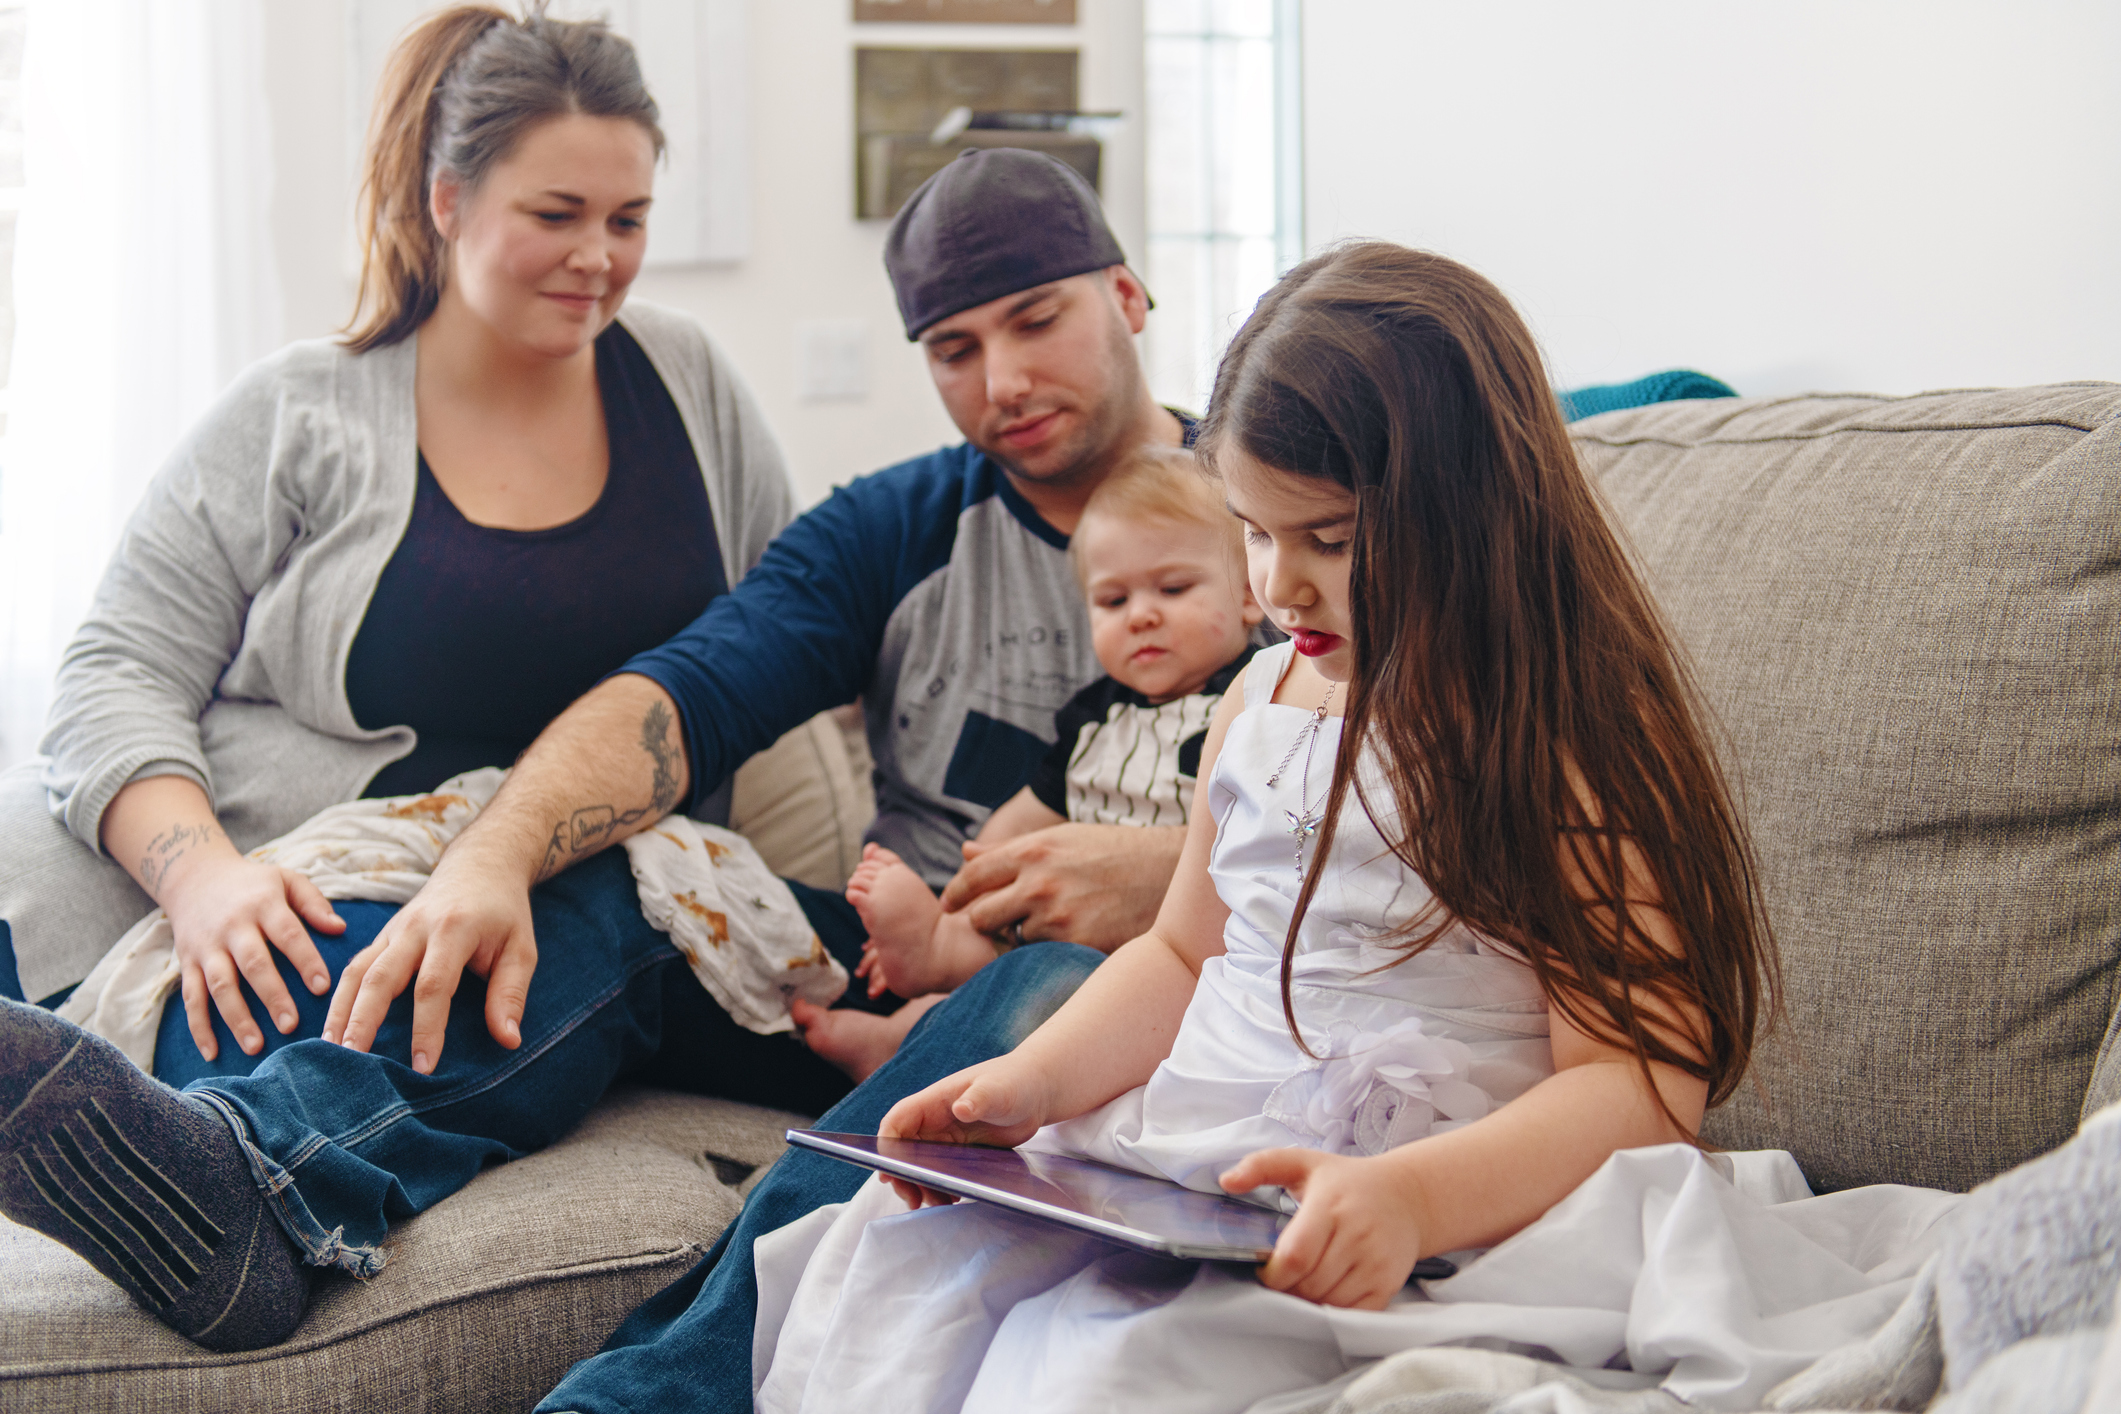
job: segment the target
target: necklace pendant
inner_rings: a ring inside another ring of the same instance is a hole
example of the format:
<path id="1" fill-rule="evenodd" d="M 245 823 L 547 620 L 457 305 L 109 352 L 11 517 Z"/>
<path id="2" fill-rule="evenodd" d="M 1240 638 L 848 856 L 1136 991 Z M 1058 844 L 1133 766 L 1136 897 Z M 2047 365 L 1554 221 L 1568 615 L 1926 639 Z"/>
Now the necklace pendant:
<path id="1" fill-rule="evenodd" d="M 1294 862 L 1296 868 L 1301 874 L 1304 848 L 1306 844 L 1317 832 L 1320 822 L 1320 813 L 1318 809 L 1309 809 L 1300 814 L 1295 811 L 1284 811 L 1288 824 L 1288 832 L 1295 841 Z"/>
<path id="2" fill-rule="evenodd" d="M 1324 802 L 1318 807 L 1310 807 L 1308 801 L 1311 755 L 1328 715 L 1328 709 L 1337 683 L 1331 683 L 1319 705 L 1311 712 L 1280 762 L 1265 782 L 1268 787 L 1275 787 L 1301 747 L 1305 752 L 1299 803 L 1300 810 L 1285 810 L 1289 833 L 1295 841 L 1293 856 L 1297 873 L 1302 874 L 1304 846 L 1319 830 Z"/>

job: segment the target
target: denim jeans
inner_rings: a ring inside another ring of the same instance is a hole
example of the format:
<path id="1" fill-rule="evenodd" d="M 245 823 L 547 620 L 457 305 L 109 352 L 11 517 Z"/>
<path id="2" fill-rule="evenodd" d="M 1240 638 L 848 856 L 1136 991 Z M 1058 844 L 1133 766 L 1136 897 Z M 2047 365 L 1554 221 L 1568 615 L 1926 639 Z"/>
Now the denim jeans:
<path id="1" fill-rule="evenodd" d="M 329 999 L 311 996 L 283 957 L 276 959 L 302 1020 L 291 1038 L 265 1024 L 262 1056 L 245 1057 L 216 1015 L 220 1059 L 204 1062 L 191 1039 L 180 1001 L 164 1009 L 155 1073 L 216 1106 L 237 1129 L 256 1178 L 286 1229 L 313 1261 L 364 1275 L 377 1269 L 387 1227 L 451 1195 L 490 1163 L 527 1154 L 563 1136 L 618 1078 L 822 1115 L 821 1128 L 870 1133 L 895 1101 L 960 1068 L 1009 1051 L 1074 992 L 1102 955 L 1067 943 L 1041 943 L 1008 953 L 923 1016 L 895 1057 L 857 1088 L 789 1035 L 760 1036 L 737 1025 L 713 1001 L 663 934 L 646 924 L 623 852 L 607 850 L 532 891 L 539 954 L 516 1051 L 504 1050 L 485 1029 L 483 980 L 466 973 L 453 1000 L 441 1063 L 426 1077 L 409 1068 L 411 989 L 396 1001 L 368 1054 L 317 1040 Z M 761 1179 L 735 1222 L 694 1269 L 634 1312 L 594 1358 L 578 1363 L 540 1408 L 592 1410 L 749 1409 L 755 1296 L 752 1240 L 817 1208 L 850 1198 L 868 1171 L 807 1151 L 789 1151 Z M 823 942 L 851 968 L 864 934 L 842 898 L 791 884 Z M 349 927 L 338 939 L 312 934 L 334 976 L 395 915 L 395 906 L 346 901 L 334 906 Z M 842 1003 L 889 1010 L 898 999 L 869 1003 L 856 986 Z"/>
<path id="2" fill-rule="evenodd" d="M 851 1198 L 870 1171 L 810 1151 L 790 1148 L 752 1191 L 739 1217 L 691 1271 L 638 1308 L 607 1341 L 599 1354 L 576 1365 L 537 1410 L 608 1414 L 648 1414 L 652 1411 L 749 1411 L 752 1406 L 752 1343 L 757 1297 L 752 1246 L 756 1239 L 819 1208 Z M 1101 960 L 1101 954 L 1077 945 L 1048 942 L 1014 950 L 987 967 L 923 1017 L 893 1058 L 819 1119 L 818 1129 L 872 1134 L 895 1101 L 965 1066 L 1008 1052 L 1068 998 Z"/>
<path id="3" fill-rule="evenodd" d="M 613 849 L 534 889 L 531 904 L 540 954 L 514 1051 L 499 1046 L 484 1025 L 484 980 L 466 972 L 452 1001 L 443 1054 L 434 1072 L 423 1076 L 410 1067 L 411 988 L 392 1007 L 368 1054 L 317 1040 L 328 999 L 311 996 L 282 957 L 281 971 L 303 1019 L 293 1038 L 266 1027 L 263 1057 L 244 1057 L 217 1016 L 220 1060 L 200 1059 L 177 1000 L 164 1010 L 156 1074 L 213 1105 L 229 1119 L 279 1220 L 312 1261 L 366 1276 L 381 1267 L 380 1247 L 389 1228 L 458 1190 L 486 1166 L 543 1148 L 567 1132 L 616 1080 L 625 1078 L 815 1114 L 845 1095 L 849 1081 L 787 1034 L 763 1037 L 742 1028 L 716 1005 L 667 938 L 643 919 L 625 855 Z M 395 914 L 394 906 L 345 902 L 337 907 L 350 926 L 340 938 L 314 937 L 335 974 Z M 847 963 L 858 954 L 861 929 L 843 899 L 796 887 L 822 938 Z"/>

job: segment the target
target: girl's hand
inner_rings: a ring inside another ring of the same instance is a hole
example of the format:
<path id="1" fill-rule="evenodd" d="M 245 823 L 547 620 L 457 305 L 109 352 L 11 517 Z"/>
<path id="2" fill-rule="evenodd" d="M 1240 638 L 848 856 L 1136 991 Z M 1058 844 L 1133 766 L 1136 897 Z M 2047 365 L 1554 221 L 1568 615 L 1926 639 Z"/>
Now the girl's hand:
<path id="1" fill-rule="evenodd" d="M 885 1116 L 877 1131 L 881 1137 L 1015 1148 L 1043 1125 L 1048 1107 L 1043 1083 L 1037 1073 L 1003 1056 L 964 1069 L 900 1101 Z M 911 1208 L 955 1202 L 956 1198 L 880 1173 L 879 1180 L 888 1183 Z"/>
<path id="2" fill-rule="evenodd" d="M 304 927 L 304 921 L 324 933 L 343 933 L 345 925 L 311 881 L 301 874 L 229 852 L 181 861 L 161 883 L 160 900 L 172 924 L 189 1029 L 202 1057 L 213 1061 L 219 1052 L 207 1006 L 209 996 L 246 1055 L 258 1055 L 264 1041 L 242 994 L 239 979 L 247 980 L 282 1035 L 294 1031 L 299 1015 L 271 955 L 275 947 L 293 963 L 313 994 L 322 995 L 330 985 L 329 971 Z"/>
<path id="3" fill-rule="evenodd" d="M 1325 1154 L 1300 1147 L 1256 1151 L 1225 1172 L 1219 1180 L 1226 1191 L 1236 1194 L 1269 1184 L 1286 1188 L 1302 1205 L 1278 1239 L 1271 1259 L 1259 1270 L 1262 1284 L 1324 1305 L 1381 1311 L 1404 1286 L 1422 1252 L 1421 1235 L 1426 1228 L 1421 1191 L 1400 1165 L 1386 1163 L 1387 1156 L 1367 1158 Z"/>

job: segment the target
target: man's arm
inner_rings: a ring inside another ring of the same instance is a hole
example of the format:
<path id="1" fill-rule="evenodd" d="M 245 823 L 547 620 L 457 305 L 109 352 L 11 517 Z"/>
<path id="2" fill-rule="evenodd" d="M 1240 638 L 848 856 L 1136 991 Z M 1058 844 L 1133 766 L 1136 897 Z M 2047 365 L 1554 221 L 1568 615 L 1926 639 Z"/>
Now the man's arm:
<path id="1" fill-rule="evenodd" d="M 885 622 L 900 597 L 949 558 L 958 473 L 943 465 L 864 478 L 798 518 L 730 592 L 715 599 L 694 623 L 578 700 L 539 735 L 488 808 L 445 852 L 429 882 L 343 973 L 326 1022 L 326 1038 L 365 1050 L 397 994 L 415 984 L 414 1068 L 426 1074 L 440 1057 L 451 998 L 466 965 L 487 978 L 487 1027 L 503 1045 L 514 1049 L 536 954 L 528 892 L 534 884 L 696 800 L 751 755 L 818 711 L 854 699 L 873 672 Z"/>
<path id="2" fill-rule="evenodd" d="M 607 681 L 581 699 L 534 742 L 477 826 L 495 819 L 494 829 L 511 830 L 511 857 L 528 858 L 527 842 L 543 829 L 533 883 L 552 877 L 573 863 L 626 838 L 667 815 L 688 792 L 689 768 L 674 702 L 662 686 L 643 676 L 624 674 Z M 622 744 L 631 731 L 633 750 Z"/>
<path id="3" fill-rule="evenodd" d="M 490 804 L 444 853 L 427 885 L 346 968 L 333 996 L 324 1038 L 365 1051 L 392 1003 L 410 982 L 416 996 L 411 1059 L 415 1071 L 429 1073 L 440 1058 L 451 1001 L 466 967 L 487 979 L 486 1021 L 494 1037 L 511 1050 L 520 1044 L 520 1022 L 537 955 L 528 894 L 534 884 L 658 821 L 684 798 L 691 778 L 675 704 L 662 687 L 644 676 L 625 674 L 607 680 L 575 703 L 536 739 Z"/>

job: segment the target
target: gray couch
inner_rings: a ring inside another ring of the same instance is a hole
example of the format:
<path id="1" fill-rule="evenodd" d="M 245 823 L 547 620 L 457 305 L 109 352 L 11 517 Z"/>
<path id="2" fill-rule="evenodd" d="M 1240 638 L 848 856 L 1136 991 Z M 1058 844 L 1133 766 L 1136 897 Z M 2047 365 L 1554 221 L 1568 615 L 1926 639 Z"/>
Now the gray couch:
<path id="1" fill-rule="evenodd" d="M 2121 385 L 2087 384 L 1890 399 L 1847 396 L 1689 402 L 1608 414 L 1577 425 L 1579 447 L 1613 503 L 1668 614 L 1698 663 L 1756 839 L 1788 982 L 1788 1012 L 1742 1094 L 1711 1117 L 1707 1136 L 1725 1146 L 1790 1148 L 1820 1188 L 1889 1181 L 1962 1189 L 2064 1142 L 2087 1111 L 2121 1091 Z M 293 1342 L 270 1352 L 216 1357 L 169 1335 L 77 1260 L 33 1234 L 0 1226 L 0 1407 L 146 1409 L 526 1408 L 649 1292 L 683 1272 L 726 1221 L 789 1117 L 666 1093 L 618 1093 L 554 1150 L 492 1172 L 399 1233 L 393 1264 L 369 1285 L 333 1284 Z"/>

